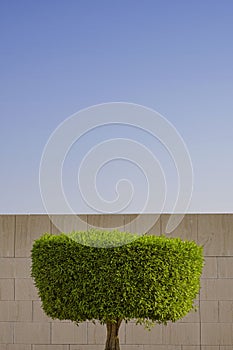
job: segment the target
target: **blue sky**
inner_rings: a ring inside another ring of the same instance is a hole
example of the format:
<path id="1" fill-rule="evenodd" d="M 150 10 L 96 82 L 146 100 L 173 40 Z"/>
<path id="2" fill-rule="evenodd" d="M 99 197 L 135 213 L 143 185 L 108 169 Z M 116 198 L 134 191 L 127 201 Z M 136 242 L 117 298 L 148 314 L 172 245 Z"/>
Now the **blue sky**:
<path id="1" fill-rule="evenodd" d="M 0 4 L 0 106 L 1 132 L 0 213 L 45 213 L 40 194 L 39 181 L 39 164 L 44 147 L 53 130 L 68 117 L 81 109 L 97 104 L 113 101 L 122 101 L 144 105 L 157 111 L 170 121 L 182 136 L 189 150 L 194 169 L 194 190 L 189 212 L 233 212 L 233 206 L 233 151 L 233 48 L 232 44 L 233 30 L 233 2 L 229 0 L 217 1 L 127 1 L 48 1 L 2 0 Z M 83 154 L 96 143 L 114 137 L 129 137 L 139 141 L 151 148 L 164 161 L 165 155 L 160 144 L 146 135 L 125 127 L 110 127 L 91 133 L 73 147 L 64 166 L 64 187 L 75 210 L 81 213 L 89 211 L 77 193 L 72 197 L 76 184 L 77 168 Z M 136 201 L 128 210 L 137 211 L 138 203 L 144 200 L 146 185 L 141 172 L 132 165 L 121 161 L 103 169 L 102 177 L 97 177 L 97 185 L 103 197 L 112 198 L 117 178 L 130 176 L 137 190 Z M 167 159 L 164 164 L 170 198 L 173 202 L 177 182 L 173 167 Z"/>

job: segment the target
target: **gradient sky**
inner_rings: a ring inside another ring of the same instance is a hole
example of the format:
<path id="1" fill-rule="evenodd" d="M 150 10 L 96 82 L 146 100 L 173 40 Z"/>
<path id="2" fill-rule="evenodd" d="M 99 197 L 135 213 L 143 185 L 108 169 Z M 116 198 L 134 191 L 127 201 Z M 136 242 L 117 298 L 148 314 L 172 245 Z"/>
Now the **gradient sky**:
<path id="1" fill-rule="evenodd" d="M 1 163 L 0 180 L 0 213 L 44 213 L 39 186 L 39 165 L 44 146 L 53 130 L 68 117 L 83 108 L 104 102 L 123 101 L 144 105 L 157 111 L 170 121 L 182 136 L 189 150 L 194 170 L 194 190 L 189 212 L 233 212 L 233 44 L 233 4 L 232 0 L 162 1 L 96 1 L 82 0 L 52 1 L 0 0 L 0 116 L 1 120 L 0 155 Z M 72 197 L 76 183 L 77 167 L 82 155 L 97 142 L 118 136 L 140 140 L 163 159 L 161 146 L 145 134 L 139 135 L 139 131 L 108 127 L 99 133 L 92 133 L 73 147 L 64 166 L 64 187 L 77 212 L 91 212 L 82 201 L 78 193 Z M 118 178 L 131 177 L 137 191 L 135 204 L 128 209 L 133 212 L 143 200 L 146 188 L 140 171 L 136 171 L 132 165 L 120 161 L 105 168 L 97 183 L 100 192 L 108 199 L 114 197 L 115 184 Z M 171 201 L 176 183 L 172 168 L 165 160 L 164 165 Z"/>

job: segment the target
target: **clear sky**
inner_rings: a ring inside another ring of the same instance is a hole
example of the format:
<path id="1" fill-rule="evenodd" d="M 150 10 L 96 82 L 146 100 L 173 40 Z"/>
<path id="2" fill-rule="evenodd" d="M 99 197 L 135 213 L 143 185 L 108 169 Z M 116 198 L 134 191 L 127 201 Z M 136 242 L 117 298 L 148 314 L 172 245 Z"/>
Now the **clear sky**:
<path id="1" fill-rule="evenodd" d="M 189 212 L 233 212 L 233 44 L 233 1 L 204 0 L 188 1 L 184 0 L 124 1 L 56 0 L 50 1 L 0 0 L 0 116 L 1 120 L 0 155 L 1 162 L 0 181 L 0 213 L 44 213 L 39 184 L 39 171 L 40 161 L 45 144 L 55 128 L 67 118 L 81 109 L 104 102 L 121 101 L 144 105 L 157 111 L 173 124 L 186 143 L 193 163 L 194 179 L 194 189 Z M 71 149 L 64 164 L 64 187 L 67 196 L 77 212 L 92 212 L 83 202 L 78 192 L 72 196 L 77 185 L 77 168 L 84 154 L 96 143 L 116 137 L 127 137 L 142 142 L 163 160 L 163 151 L 160 144 L 147 135 L 123 126 L 109 126 L 98 131 L 91 132 Z M 103 197 L 110 199 L 114 197 L 116 181 L 123 177 L 131 177 L 135 185 L 136 204 L 129 206 L 128 211 L 138 210 L 138 203 L 144 200 L 146 187 L 142 172 L 129 162 L 119 160 L 106 165 L 97 178 L 97 186 Z M 167 189 L 172 201 L 176 180 L 173 167 L 164 161 L 164 171 L 167 178 Z"/>

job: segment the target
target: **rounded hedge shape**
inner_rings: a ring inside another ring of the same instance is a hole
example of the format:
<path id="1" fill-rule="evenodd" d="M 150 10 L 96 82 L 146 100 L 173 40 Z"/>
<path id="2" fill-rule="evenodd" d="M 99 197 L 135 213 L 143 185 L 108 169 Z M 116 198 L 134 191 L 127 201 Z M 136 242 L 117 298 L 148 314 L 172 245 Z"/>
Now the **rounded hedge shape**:
<path id="1" fill-rule="evenodd" d="M 183 241 L 178 238 L 168 238 L 164 236 L 145 235 L 140 237 L 129 233 L 116 231 L 112 232 L 91 230 L 91 232 L 78 232 L 56 235 L 46 234 L 35 241 L 32 250 L 32 276 L 38 289 L 44 311 L 48 316 L 62 320 L 68 319 L 77 323 L 87 320 L 97 320 L 108 325 L 124 320 L 135 319 L 141 323 L 150 321 L 160 323 L 173 322 L 185 316 L 193 307 L 193 302 L 199 291 L 203 260 L 202 248 L 192 241 Z M 111 349 L 115 347 L 105 347 Z"/>
<path id="2" fill-rule="evenodd" d="M 89 232 L 77 232 L 69 235 L 63 234 L 58 236 L 46 234 L 34 242 L 32 253 L 32 276 L 38 289 L 44 310 L 51 318 L 68 319 L 78 322 L 97 319 L 104 323 L 109 320 L 113 320 L 117 318 L 130 319 L 148 319 L 159 322 L 175 321 L 187 314 L 193 307 L 193 302 L 199 290 L 201 273 L 203 264 L 202 248 L 198 246 L 194 242 L 184 241 L 178 238 L 167 238 L 163 236 L 142 236 L 130 243 L 118 247 L 104 248 L 86 246 L 76 241 L 82 235 L 90 244 Z M 104 232 L 100 244 L 109 246 L 108 238 L 112 239 L 112 232 Z M 115 232 L 116 242 L 119 237 L 131 238 L 132 234 L 119 232 Z"/>

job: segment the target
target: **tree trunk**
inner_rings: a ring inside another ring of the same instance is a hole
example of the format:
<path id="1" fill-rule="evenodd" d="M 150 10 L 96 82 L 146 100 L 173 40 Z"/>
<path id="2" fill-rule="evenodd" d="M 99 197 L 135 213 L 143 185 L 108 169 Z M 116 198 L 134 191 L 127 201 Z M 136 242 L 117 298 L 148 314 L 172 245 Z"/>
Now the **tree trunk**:
<path id="1" fill-rule="evenodd" d="M 116 320 L 116 323 L 108 322 L 107 321 L 106 327 L 107 325 L 107 338 L 105 346 L 105 350 L 120 350 L 119 340 L 118 335 L 119 329 L 122 321 L 122 320 L 120 319 Z"/>

